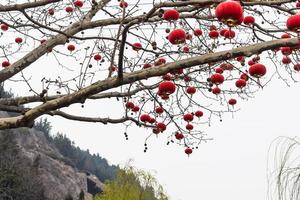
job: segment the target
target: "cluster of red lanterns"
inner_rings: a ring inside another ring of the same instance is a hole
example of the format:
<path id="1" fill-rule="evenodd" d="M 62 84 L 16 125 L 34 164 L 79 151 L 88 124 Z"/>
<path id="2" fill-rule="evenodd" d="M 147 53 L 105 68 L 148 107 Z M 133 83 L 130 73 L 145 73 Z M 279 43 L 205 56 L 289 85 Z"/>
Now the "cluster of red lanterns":
<path id="1" fill-rule="evenodd" d="M 127 110 L 128 109 L 129 109 L 133 112 L 138 112 L 140 110 L 139 106 L 135 105 L 133 102 L 129 101 L 128 101 L 125 106 Z"/>

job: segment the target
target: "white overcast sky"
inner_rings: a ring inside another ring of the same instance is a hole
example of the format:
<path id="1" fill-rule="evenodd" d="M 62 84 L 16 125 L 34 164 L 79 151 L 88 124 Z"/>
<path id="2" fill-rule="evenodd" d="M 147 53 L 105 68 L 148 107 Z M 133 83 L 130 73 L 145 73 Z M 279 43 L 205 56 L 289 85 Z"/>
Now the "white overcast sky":
<path id="1" fill-rule="evenodd" d="M 172 200 L 218 200 L 222 199 L 241 200 L 266 199 L 267 191 L 267 155 L 269 146 L 273 140 L 279 136 L 299 136 L 300 100 L 299 83 L 291 83 L 291 87 L 287 87 L 284 82 L 274 77 L 272 82 L 266 87 L 258 92 L 254 98 L 247 101 L 238 100 L 237 108 L 242 109 L 232 117 L 229 113 L 223 117 L 223 122 L 214 119 L 211 128 L 205 128 L 206 133 L 215 140 L 202 145 L 188 158 L 184 153 L 183 148 L 176 145 L 166 145 L 167 141 L 163 134 L 157 139 L 153 137 L 148 143 L 149 149 L 147 153 L 143 153 L 144 141 L 150 131 L 132 126 L 128 131 L 129 141 L 125 141 L 123 125 L 105 125 L 70 121 L 59 117 L 49 117 L 53 127 L 53 132 L 63 132 L 82 149 L 88 149 L 93 153 L 98 153 L 112 164 L 123 164 L 130 159 L 134 159 L 133 164 L 141 169 L 154 172 L 160 182 L 164 187 Z M 25 76 L 43 76 L 53 74 L 54 77 L 63 73 L 61 69 L 55 67 L 56 63 L 51 61 L 51 55 L 42 59 L 28 69 L 24 71 Z M 86 104 L 84 110 L 88 116 L 116 116 L 120 113 L 117 107 L 112 106 L 111 102 L 100 101 Z M 14 86 L 13 93 L 22 94 L 28 91 L 26 85 L 18 86 L 19 83 L 7 83 L 7 87 Z M 70 107 L 72 114 L 81 114 L 82 108 L 78 104 Z M 40 88 L 39 77 L 36 82 L 31 83 Z M 268 62 L 262 61 L 268 68 Z"/>
<path id="2" fill-rule="evenodd" d="M 222 123 L 215 121 L 206 132 L 215 139 L 203 145 L 189 157 L 183 155 L 183 149 L 175 145 L 165 146 L 166 140 L 152 139 L 149 144 L 149 149 L 148 153 L 143 153 L 143 140 L 145 136 L 145 130 L 133 127 L 129 132 L 129 142 L 124 139 L 122 126 L 109 125 L 105 126 L 97 124 L 82 123 L 69 121 L 59 118 L 51 118 L 55 130 L 64 133 L 83 149 L 88 149 L 92 152 L 97 152 L 114 164 L 123 164 L 130 158 L 134 159 L 134 165 L 141 169 L 149 171 L 155 171 L 159 181 L 166 189 L 172 200 L 197 200 L 201 199 L 212 200 L 226 199 L 241 200 L 266 199 L 267 191 L 267 156 L 270 143 L 279 136 L 299 136 L 299 125 L 300 113 L 299 104 L 300 100 L 299 83 L 287 87 L 282 81 L 275 79 L 272 83 L 257 94 L 255 98 L 240 104 L 241 111 L 235 114 L 233 119 L 229 116 L 225 117 Z M 97 108 L 104 112 L 108 111 L 105 106 L 99 104 Z"/>

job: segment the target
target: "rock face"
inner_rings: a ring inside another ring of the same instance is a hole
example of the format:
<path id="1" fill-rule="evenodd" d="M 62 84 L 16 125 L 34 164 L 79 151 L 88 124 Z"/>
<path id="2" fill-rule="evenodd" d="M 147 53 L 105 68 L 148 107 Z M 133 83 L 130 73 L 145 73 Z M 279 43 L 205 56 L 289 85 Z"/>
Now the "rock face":
<path id="1" fill-rule="evenodd" d="M 30 161 L 33 169 L 36 170 L 36 174 L 40 179 L 45 189 L 44 193 L 48 200 L 62 200 L 67 199 L 79 200 L 80 198 L 80 193 L 84 192 L 84 199 L 92 199 L 92 195 L 88 192 L 93 191 L 101 192 L 103 188 L 103 184 L 96 176 L 82 172 L 71 166 L 66 164 L 65 159 L 53 145 L 49 144 L 43 133 L 34 129 L 22 128 L 11 130 L 11 132 L 14 136 L 14 138 L 19 150 L 20 156 L 25 158 Z M 8 113 L 0 112 L 0 116 L 7 116 Z"/>

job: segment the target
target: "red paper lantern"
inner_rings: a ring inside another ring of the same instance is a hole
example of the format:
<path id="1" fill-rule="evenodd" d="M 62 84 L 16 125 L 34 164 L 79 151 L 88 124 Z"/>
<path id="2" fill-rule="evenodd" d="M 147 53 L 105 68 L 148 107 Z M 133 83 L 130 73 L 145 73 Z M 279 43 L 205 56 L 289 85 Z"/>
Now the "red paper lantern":
<path id="1" fill-rule="evenodd" d="M 70 43 L 67 47 L 67 49 L 71 52 L 75 50 L 75 45 L 71 44 Z"/>
<path id="2" fill-rule="evenodd" d="M 238 79 L 235 83 L 236 87 L 241 88 L 245 87 L 246 85 L 246 80 L 242 79 Z"/>
<path id="3" fill-rule="evenodd" d="M 252 65 L 251 65 L 249 69 L 249 74 L 254 77 L 257 78 L 259 78 L 265 75 L 266 73 L 266 67 L 264 65 L 257 63 Z"/>
<path id="4" fill-rule="evenodd" d="M 94 54 L 94 60 L 99 61 L 103 58 L 102 57 L 100 54 L 96 54 L 95 56 Z"/>
<path id="5" fill-rule="evenodd" d="M 23 39 L 19 37 L 17 37 L 16 39 L 15 37 L 15 41 L 18 45 L 19 44 L 23 42 Z"/>
<path id="6" fill-rule="evenodd" d="M 212 93 L 216 95 L 220 94 L 221 93 L 221 89 L 218 87 L 216 87 L 212 89 Z"/>
<path id="7" fill-rule="evenodd" d="M 180 15 L 180 14 L 177 10 L 173 9 L 168 9 L 170 10 L 165 10 L 163 15 L 163 19 L 167 20 L 168 21 L 175 21 L 179 19 Z"/>
<path id="8" fill-rule="evenodd" d="M 222 74 L 216 73 L 214 74 L 210 77 L 212 83 L 213 83 L 217 85 L 222 84 L 224 81 L 224 76 Z"/>
<path id="9" fill-rule="evenodd" d="M 54 15 L 54 10 L 55 9 L 51 8 L 49 9 L 48 10 L 48 14 L 52 16 Z"/>
<path id="10" fill-rule="evenodd" d="M 165 110 L 161 107 L 157 107 L 156 109 L 155 107 L 155 112 L 158 114 L 162 114 L 164 111 Z"/>
<path id="11" fill-rule="evenodd" d="M 225 32 L 224 35 L 225 38 L 231 39 L 235 37 L 235 32 L 233 30 L 229 30 Z"/>
<path id="12" fill-rule="evenodd" d="M 10 66 L 10 62 L 8 61 L 3 61 L 2 63 L 2 67 L 4 67 L 5 68 Z"/>
<path id="13" fill-rule="evenodd" d="M 244 17 L 243 23 L 247 25 L 250 25 L 255 23 L 255 18 L 252 16 L 248 16 Z"/>
<path id="14" fill-rule="evenodd" d="M 178 133 L 175 134 L 175 138 L 178 140 L 182 140 L 184 137 L 185 136 L 181 133 L 176 132 Z"/>
<path id="15" fill-rule="evenodd" d="M 192 124 L 187 124 L 186 127 L 186 129 L 190 131 L 194 129 L 192 128 L 194 128 Z"/>
<path id="16" fill-rule="evenodd" d="M 186 32 L 182 29 L 176 29 L 174 30 L 169 34 L 168 39 L 169 40 L 171 44 L 177 44 L 175 45 L 183 43 L 186 41 Z"/>
<path id="17" fill-rule="evenodd" d="M 147 63 L 143 65 L 143 69 L 151 68 L 152 66 L 152 64 L 148 63 Z"/>
<path id="18" fill-rule="evenodd" d="M 121 8 L 125 8 L 128 7 L 128 3 L 124 1 L 121 1 L 119 5 Z"/>
<path id="19" fill-rule="evenodd" d="M 284 56 L 282 59 L 282 63 L 284 64 L 288 64 L 292 62 L 292 61 L 288 56 Z"/>
<path id="20" fill-rule="evenodd" d="M 72 13 L 74 9 L 72 7 L 68 6 L 65 8 L 65 11 L 68 13 Z"/>
<path id="21" fill-rule="evenodd" d="M 8 29 L 8 25 L 6 24 L 1 24 L 0 28 L 1 28 L 2 31 L 7 31 Z"/>
<path id="22" fill-rule="evenodd" d="M 196 88 L 192 86 L 188 86 L 190 87 L 187 87 L 186 92 L 191 95 L 195 94 L 196 92 Z"/>
<path id="23" fill-rule="evenodd" d="M 167 95 L 174 93 L 176 89 L 176 84 L 175 86 L 174 82 L 170 81 L 165 81 L 159 84 L 159 93 L 164 95 L 168 94 Z"/>
<path id="24" fill-rule="evenodd" d="M 148 114 L 144 114 L 140 116 L 140 120 L 143 122 L 149 122 L 151 118 Z"/>
<path id="25" fill-rule="evenodd" d="M 134 51 L 140 51 L 138 50 L 142 49 L 142 44 L 140 43 L 134 43 L 133 45 L 132 43 L 132 47 Z"/>
<path id="26" fill-rule="evenodd" d="M 157 123 L 156 125 L 157 129 L 159 129 L 160 132 L 162 132 L 166 130 L 166 125 L 165 124 L 160 122 L 161 123 Z"/>
<path id="27" fill-rule="evenodd" d="M 81 8 L 83 6 L 83 2 L 80 0 L 76 0 L 74 3 L 75 6 Z"/>
<path id="28" fill-rule="evenodd" d="M 297 15 L 293 15 L 289 17 L 286 23 L 287 28 L 291 31 L 293 31 L 299 33 L 300 33 L 300 14 L 295 14 Z"/>
<path id="29" fill-rule="evenodd" d="M 195 29 L 194 31 L 194 35 L 197 36 L 201 36 L 203 33 L 201 29 Z"/>
<path id="30" fill-rule="evenodd" d="M 232 105 L 232 106 L 236 104 L 237 102 L 237 100 L 232 98 L 233 99 L 229 99 L 228 104 Z"/>
<path id="31" fill-rule="evenodd" d="M 189 113 L 187 115 L 186 113 L 183 117 L 184 121 L 190 122 L 193 121 L 194 117 L 193 114 Z"/>
<path id="32" fill-rule="evenodd" d="M 162 65 L 166 63 L 166 59 L 164 58 L 159 58 L 159 59 L 155 61 L 154 65 L 157 66 Z"/>
<path id="33" fill-rule="evenodd" d="M 213 30 L 209 32 L 209 37 L 213 39 L 215 39 L 219 37 L 219 32 L 215 30 Z"/>
<path id="34" fill-rule="evenodd" d="M 215 14 L 219 21 L 221 21 L 230 27 L 236 26 L 237 25 L 241 23 L 243 18 L 243 9 L 239 2 L 235 1 L 229 1 L 231 0 L 220 3 L 220 4 L 216 7 Z"/>
<path id="35" fill-rule="evenodd" d="M 193 150 L 192 149 L 188 147 L 188 148 L 185 149 L 185 153 L 189 156 L 191 153 L 192 155 Z"/>
<path id="36" fill-rule="evenodd" d="M 194 113 L 196 117 L 202 117 L 203 116 L 203 112 L 201 111 L 197 111 Z"/>
<path id="37" fill-rule="evenodd" d="M 294 70 L 299 72 L 300 70 L 300 64 L 295 64 L 294 66 Z"/>

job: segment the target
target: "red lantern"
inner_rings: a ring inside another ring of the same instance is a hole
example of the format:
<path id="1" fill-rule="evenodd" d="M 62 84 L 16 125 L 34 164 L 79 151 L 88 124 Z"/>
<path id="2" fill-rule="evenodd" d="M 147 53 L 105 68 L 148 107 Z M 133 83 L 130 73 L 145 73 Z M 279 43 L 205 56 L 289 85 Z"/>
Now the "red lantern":
<path id="1" fill-rule="evenodd" d="M 230 70 L 228 71 L 233 70 L 233 65 L 229 63 L 222 63 L 220 66 L 220 68 L 224 70 L 225 71 L 226 70 Z"/>
<path id="2" fill-rule="evenodd" d="M 192 149 L 188 147 L 188 148 L 185 149 L 185 153 L 189 156 L 191 153 L 192 155 L 193 150 Z"/>
<path id="3" fill-rule="evenodd" d="M 188 86 L 190 87 L 187 87 L 186 92 L 191 95 L 195 94 L 196 92 L 196 88 L 192 86 Z"/>
<path id="4" fill-rule="evenodd" d="M 212 89 L 212 93 L 216 95 L 220 94 L 221 93 L 221 89 L 218 87 L 216 87 Z"/>
<path id="5" fill-rule="evenodd" d="M 4 67 L 5 68 L 10 66 L 10 62 L 8 61 L 3 61 L 2 63 L 2 67 Z"/>
<path id="6" fill-rule="evenodd" d="M 23 39 L 19 37 L 17 37 L 16 39 L 15 37 L 15 41 L 18 45 L 19 44 L 23 42 Z"/>
<path id="7" fill-rule="evenodd" d="M 96 54 L 95 56 L 94 54 L 94 60 L 99 61 L 103 58 L 102 57 L 100 54 Z"/>
<path id="8" fill-rule="evenodd" d="M 169 40 L 171 44 L 180 44 L 185 42 L 186 40 L 186 34 L 184 30 L 182 29 L 176 29 L 174 30 L 169 34 L 168 39 Z"/>
<path id="9" fill-rule="evenodd" d="M 159 84 L 159 93 L 164 95 L 168 95 L 174 93 L 176 89 L 176 84 L 175 86 L 174 82 L 170 81 L 165 81 Z"/>
<path id="10" fill-rule="evenodd" d="M 244 17 L 243 23 L 247 25 L 250 25 L 255 23 L 255 18 L 252 16 L 248 16 Z"/>
<path id="11" fill-rule="evenodd" d="M 151 124 L 152 124 L 156 122 L 155 118 L 151 118 L 151 116 L 148 122 Z"/>
<path id="12" fill-rule="evenodd" d="M 147 63 L 143 65 L 143 69 L 151 68 L 153 66 L 151 64 Z"/>
<path id="13" fill-rule="evenodd" d="M 226 31 L 227 33 L 228 29 L 223 28 L 222 30 L 221 28 L 220 35 L 222 36 L 226 35 L 225 34 Z"/>
<path id="14" fill-rule="evenodd" d="M 133 112 L 138 112 L 140 110 L 139 106 L 134 106 L 132 109 Z"/>
<path id="15" fill-rule="evenodd" d="M 299 72 L 300 70 L 300 64 L 295 64 L 294 66 L 294 70 Z"/>
<path id="16" fill-rule="evenodd" d="M 248 78 L 249 80 L 248 74 L 244 73 L 242 75 L 241 73 L 240 79 L 242 79 L 246 81 L 248 81 Z"/>
<path id="17" fill-rule="evenodd" d="M 209 37 L 213 39 L 215 39 L 219 37 L 219 35 L 218 31 L 214 30 L 213 30 L 209 32 Z"/>
<path id="18" fill-rule="evenodd" d="M 215 72 L 219 74 L 222 74 L 224 71 L 222 68 L 218 67 L 216 69 L 215 67 Z"/>
<path id="19" fill-rule="evenodd" d="M 219 21 L 221 21 L 230 27 L 236 26 L 236 25 L 240 24 L 243 18 L 243 9 L 239 2 L 233 1 L 226 1 L 221 3 L 216 7 L 215 14 Z"/>
<path id="20" fill-rule="evenodd" d="M 184 137 L 185 136 L 181 133 L 176 132 L 175 137 L 177 140 L 182 140 Z"/>
<path id="21" fill-rule="evenodd" d="M 245 62 L 245 60 L 244 56 L 239 56 L 235 59 L 239 62 Z"/>
<path id="22" fill-rule="evenodd" d="M 132 47 L 134 51 L 140 51 L 138 50 L 142 49 L 142 44 L 140 43 L 134 43 L 133 45 L 132 43 Z"/>
<path id="23" fill-rule="evenodd" d="M 194 129 L 192 128 L 194 128 L 192 124 L 187 124 L 186 127 L 186 129 L 190 131 Z"/>
<path id="24" fill-rule="evenodd" d="M 134 103 L 131 102 L 127 102 L 126 104 L 126 108 L 131 109 L 135 108 L 134 107 Z"/>
<path id="25" fill-rule="evenodd" d="M 8 25 L 6 24 L 1 24 L 0 28 L 1 28 L 2 31 L 7 31 L 8 29 Z"/>
<path id="26" fill-rule="evenodd" d="M 158 114 L 162 114 L 164 111 L 165 110 L 161 107 L 157 107 L 156 109 L 155 107 L 155 112 Z"/>
<path id="27" fill-rule="evenodd" d="M 242 88 L 246 86 L 246 80 L 242 79 L 238 79 L 235 84 L 237 86 L 235 87 Z"/>
<path id="28" fill-rule="evenodd" d="M 282 59 L 282 63 L 284 64 L 288 64 L 292 62 L 292 61 L 288 56 L 284 56 Z"/>
<path id="29" fill-rule="evenodd" d="M 233 30 L 229 30 L 225 32 L 224 35 L 225 38 L 231 39 L 235 37 L 235 32 Z"/>
<path id="30" fill-rule="evenodd" d="M 66 12 L 68 13 L 72 13 L 73 12 L 73 8 L 69 6 L 68 5 L 65 9 Z"/>
<path id="31" fill-rule="evenodd" d="M 203 116 L 203 112 L 201 111 L 197 111 L 193 114 L 195 114 L 195 116 L 199 118 Z"/>
<path id="32" fill-rule="evenodd" d="M 164 58 L 160 58 L 156 61 L 155 61 L 154 65 L 157 66 L 162 65 L 166 63 L 166 59 Z"/>
<path id="33" fill-rule="evenodd" d="M 194 117 L 193 114 L 187 113 L 189 114 L 185 114 L 183 117 L 184 121 L 190 122 L 193 121 Z"/>
<path id="34" fill-rule="evenodd" d="M 182 49 L 184 53 L 188 53 L 190 49 L 189 48 L 188 46 L 184 46 L 183 49 Z"/>
<path id="35" fill-rule="evenodd" d="M 149 122 L 151 118 L 148 114 L 144 114 L 140 116 L 140 120 L 145 123 L 145 122 Z"/>
<path id="36" fill-rule="evenodd" d="M 67 49 L 71 52 L 75 50 L 75 46 L 71 44 L 70 43 L 67 47 Z"/>
<path id="37" fill-rule="evenodd" d="M 210 77 L 212 83 L 213 83 L 217 85 L 222 84 L 224 81 L 224 76 L 222 74 L 216 73 L 214 74 Z"/>
<path id="38" fill-rule="evenodd" d="M 76 0 L 74 3 L 75 6 L 81 8 L 83 6 L 83 2 L 80 0 Z"/>
<path id="39" fill-rule="evenodd" d="M 299 33 L 300 33 L 300 14 L 295 14 L 297 15 L 293 15 L 289 17 L 286 23 L 287 28 L 291 31 L 293 31 Z"/>
<path id="40" fill-rule="evenodd" d="M 125 8 L 128 7 L 128 3 L 124 1 L 121 1 L 119 5 L 121 8 Z"/>
<path id="41" fill-rule="evenodd" d="M 200 29 L 195 29 L 194 31 L 194 35 L 197 36 L 201 36 L 202 34 L 202 30 Z"/>
<path id="42" fill-rule="evenodd" d="M 280 37 L 283 39 L 288 39 L 292 37 L 288 34 L 286 33 L 285 33 Z"/>
<path id="43" fill-rule="evenodd" d="M 254 77 L 257 78 L 259 78 L 265 75 L 266 73 L 266 67 L 264 65 L 257 63 L 252 65 L 251 65 L 249 69 L 249 74 Z"/>
<path id="44" fill-rule="evenodd" d="M 292 49 L 289 47 L 280 47 L 281 52 L 283 55 L 287 55 L 286 56 L 291 54 L 292 53 Z"/>
<path id="45" fill-rule="evenodd" d="M 233 99 L 229 99 L 228 104 L 232 105 L 232 106 L 236 104 L 237 102 L 237 100 L 232 98 Z"/>
<path id="46" fill-rule="evenodd" d="M 157 123 L 156 125 L 157 129 L 159 129 L 160 132 L 162 132 L 166 130 L 166 125 L 165 124 L 160 122 L 161 123 Z"/>
<path id="47" fill-rule="evenodd" d="M 169 9 L 171 10 L 165 10 L 163 15 L 163 19 L 167 20 L 168 21 L 175 21 L 179 19 L 180 15 L 180 14 L 177 10 L 173 9 Z"/>
<path id="48" fill-rule="evenodd" d="M 54 10 L 55 9 L 51 8 L 49 9 L 48 10 L 48 14 L 52 16 L 54 15 Z"/>

